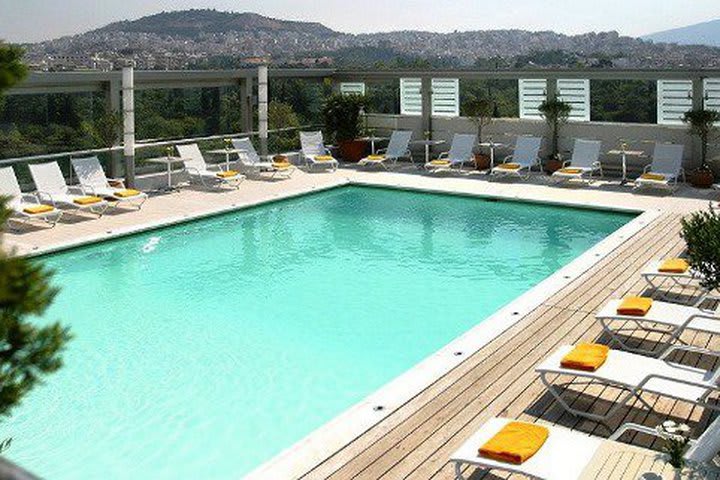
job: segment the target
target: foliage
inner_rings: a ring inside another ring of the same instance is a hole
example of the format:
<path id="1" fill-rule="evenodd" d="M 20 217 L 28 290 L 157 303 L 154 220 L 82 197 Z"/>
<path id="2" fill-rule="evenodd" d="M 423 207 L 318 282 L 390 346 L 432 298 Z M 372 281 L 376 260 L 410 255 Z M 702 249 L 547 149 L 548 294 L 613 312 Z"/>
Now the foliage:
<path id="1" fill-rule="evenodd" d="M 360 133 L 360 111 L 366 103 L 365 97 L 358 95 L 352 95 L 332 94 L 326 101 L 323 107 L 323 116 L 325 123 L 325 130 L 329 137 L 337 142 L 356 139 Z"/>
<path id="2" fill-rule="evenodd" d="M 591 97 L 591 117 L 593 121 L 636 123 L 657 123 L 657 82 L 637 80 L 592 80 L 590 85 Z"/>
<path id="3" fill-rule="evenodd" d="M 85 130 L 91 135 L 96 144 L 109 148 L 113 147 L 120 140 L 123 124 L 123 119 L 122 114 L 108 109 L 91 123 L 86 122 L 84 125 Z"/>
<path id="4" fill-rule="evenodd" d="M 559 137 L 560 127 L 566 123 L 568 119 L 572 109 L 571 105 L 560 100 L 555 99 L 543 101 L 538 108 L 541 114 L 551 128 L 552 130 L 552 149 L 551 158 L 559 158 Z"/>
<path id="5" fill-rule="evenodd" d="M 494 111 L 495 111 L 495 104 L 490 100 L 486 98 L 479 98 L 466 104 L 465 111 L 470 120 L 477 126 L 478 132 L 478 142 L 482 143 L 482 128 L 492 123 Z"/>
<path id="6" fill-rule="evenodd" d="M 706 211 L 699 211 L 682 220 L 682 237 L 686 241 L 689 264 L 700 276 L 701 285 L 708 290 L 714 290 L 720 287 L 720 214 L 712 208 Z"/>
<path id="7" fill-rule="evenodd" d="M 688 435 L 691 429 L 685 424 L 678 424 L 673 421 L 667 421 L 662 424 L 657 426 L 656 430 L 659 436 L 665 440 L 663 451 L 668 455 L 669 459 L 668 463 L 673 467 L 677 469 L 682 469 L 686 463 L 684 455 L 690 442 Z"/>
<path id="8" fill-rule="evenodd" d="M 27 68 L 22 61 L 23 54 L 23 50 L 19 47 L 15 45 L 9 45 L 0 41 L 0 92 L 11 87 L 23 79 L 27 74 Z"/>
<path id="9" fill-rule="evenodd" d="M 713 110 L 698 109 L 689 111 L 684 114 L 683 121 L 689 125 L 689 133 L 698 137 L 701 143 L 701 169 L 708 169 L 707 158 L 707 153 L 709 140 L 717 133 L 717 128 L 715 124 L 720 121 L 720 112 Z"/>
<path id="10" fill-rule="evenodd" d="M 298 116 L 294 111 L 291 105 L 280 102 L 270 102 L 268 105 L 268 124 L 270 130 L 290 128 L 297 128 L 301 126 Z M 272 134 L 272 151 L 284 152 L 296 149 L 297 145 L 297 132 L 293 131 L 281 132 Z"/>

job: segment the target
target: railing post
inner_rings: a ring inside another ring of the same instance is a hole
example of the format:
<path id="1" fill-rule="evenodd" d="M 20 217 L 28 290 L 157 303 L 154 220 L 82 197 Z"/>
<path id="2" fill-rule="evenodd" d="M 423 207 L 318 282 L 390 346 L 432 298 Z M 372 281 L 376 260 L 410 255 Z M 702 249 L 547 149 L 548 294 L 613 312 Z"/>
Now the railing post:
<path id="1" fill-rule="evenodd" d="M 703 109 L 705 105 L 704 78 L 700 77 L 694 77 L 692 80 L 692 110 L 698 110 Z M 692 163 L 692 167 L 700 167 L 699 162 L 696 160 L 701 158 L 702 144 L 700 140 L 697 136 L 693 135 L 691 141 Z"/>
<path id="2" fill-rule="evenodd" d="M 240 128 L 243 133 L 253 131 L 252 112 L 252 77 L 245 77 L 240 80 Z"/>
<path id="3" fill-rule="evenodd" d="M 122 86 L 120 78 L 112 78 L 108 85 L 107 98 L 107 102 L 106 106 L 109 112 L 118 115 L 120 114 L 122 108 L 121 101 L 121 94 Z M 114 149 L 110 154 L 108 169 L 108 173 L 111 178 L 117 178 L 119 175 L 119 170 L 118 168 L 121 161 L 121 153 Z M 124 132 L 118 131 L 118 135 Z"/>
<path id="4" fill-rule="evenodd" d="M 258 68 L 258 119 L 259 123 L 258 127 L 260 142 L 261 155 L 266 156 L 268 153 L 268 65 L 263 65 Z"/>
<path id="5" fill-rule="evenodd" d="M 128 187 L 133 187 L 135 184 L 135 129 L 134 106 L 134 70 L 132 65 L 123 68 L 122 72 L 123 112 L 123 120 L 124 132 L 123 136 L 124 146 L 125 172 L 125 180 Z"/>
<path id="6" fill-rule="evenodd" d="M 421 94 L 422 116 L 422 122 L 423 136 L 425 132 L 429 132 L 430 139 L 432 139 L 432 79 L 429 77 L 421 77 Z"/>

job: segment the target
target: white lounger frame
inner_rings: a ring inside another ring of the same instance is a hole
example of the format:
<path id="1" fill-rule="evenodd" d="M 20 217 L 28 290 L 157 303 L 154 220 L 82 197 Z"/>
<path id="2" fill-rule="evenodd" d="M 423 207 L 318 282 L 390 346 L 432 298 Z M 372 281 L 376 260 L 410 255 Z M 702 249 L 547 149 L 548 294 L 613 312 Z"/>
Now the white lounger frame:
<path id="1" fill-rule="evenodd" d="M 87 195 L 97 196 L 110 198 L 116 202 L 116 207 L 121 204 L 126 204 L 131 205 L 140 210 L 148 198 L 147 194 L 143 192 L 130 197 L 121 197 L 116 195 L 117 191 L 126 189 L 123 179 L 113 179 L 113 181 L 120 184 L 120 188 L 113 188 L 110 183 L 105 174 L 101 164 L 97 156 L 92 157 L 78 158 L 71 159 L 72 166 L 78 178 L 80 189 Z"/>
<path id="2" fill-rule="evenodd" d="M 472 161 L 473 155 L 473 149 L 476 143 L 477 137 L 475 134 L 455 134 L 452 141 L 449 152 L 444 152 L 439 155 L 437 160 L 446 160 L 450 163 L 446 165 L 435 165 L 429 162 L 424 165 L 425 169 L 432 173 L 443 171 L 449 171 L 454 168 L 461 169 L 467 163 Z"/>
<path id="3" fill-rule="evenodd" d="M 412 162 L 412 156 L 409 148 L 409 144 L 412 137 L 412 131 L 398 130 L 394 130 L 391 134 L 387 148 L 378 150 L 375 155 L 383 155 L 383 159 L 376 159 L 364 158 L 358 162 L 359 166 L 380 166 L 387 170 L 389 162 L 392 166 L 396 165 L 398 160 L 402 158 L 409 158 Z"/>
<path id="4" fill-rule="evenodd" d="M 192 144 L 176 145 L 177 150 L 191 181 L 198 180 L 203 187 L 208 188 L 216 188 L 220 186 L 230 186 L 237 189 L 245 178 L 245 176 L 241 174 L 228 178 L 220 177 L 216 174 L 225 171 L 220 165 L 208 165 L 205 160 L 197 144 L 192 142 Z"/>
<path id="5" fill-rule="evenodd" d="M 592 182 L 594 173 L 599 171 L 601 178 L 603 174 L 602 166 L 599 160 L 602 142 L 600 141 L 576 139 L 571 160 L 564 161 L 562 169 L 554 172 L 551 178 L 557 183 L 561 183 L 568 182 L 572 180 L 579 180 L 588 182 Z M 582 170 L 580 173 L 565 173 L 560 171 L 565 168 L 574 168 Z"/>
<path id="6" fill-rule="evenodd" d="M 707 402 L 708 397 L 713 393 L 720 392 L 720 367 L 715 373 L 667 361 L 667 357 L 676 351 L 686 351 L 720 357 L 720 352 L 689 346 L 671 346 L 658 358 L 644 357 L 638 354 L 616 350 L 610 350 L 606 363 L 594 372 L 562 368 L 559 360 L 573 349 L 573 345 L 562 346 L 535 369 L 548 391 L 569 414 L 603 423 L 614 415 L 632 398 L 636 398 L 647 408 L 652 411 L 652 406 L 640 396 L 645 392 L 676 399 L 714 410 L 720 410 L 720 404 Z M 556 377 L 567 376 L 575 378 L 569 384 L 581 384 L 598 383 L 627 391 L 624 395 L 618 398 L 606 414 L 597 414 L 574 408 L 563 398 L 562 394 L 550 380 L 550 376 Z M 657 368 L 647 374 L 636 384 L 630 384 L 619 379 L 620 374 L 627 375 L 630 368 L 638 366 L 641 362 L 648 364 L 655 363 Z M 623 372 L 607 369 L 614 367 L 622 368 Z M 677 375 L 668 375 L 667 372 L 679 373 Z M 577 379 L 585 380 L 578 383 Z"/>
<path id="7" fill-rule="evenodd" d="M 29 222 L 34 219 L 38 219 L 54 227 L 62 217 L 63 211 L 53 207 L 53 211 L 33 214 L 24 211 L 27 208 L 43 205 L 36 194 L 22 192 L 13 168 L 14 167 L 0 167 L 0 196 L 8 197 L 7 207 L 11 209 L 14 216 L 10 219 L 19 222 L 21 226 L 25 226 Z"/>
<path id="8" fill-rule="evenodd" d="M 663 175 L 667 178 L 663 180 L 653 180 L 637 178 L 634 183 L 634 189 L 651 188 L 670 190 L 672 192 L 676 190 L 678 181 L 681 176 L 685 179 L 685 174 L 682 166 L 684 150 L 684 145 L 676 144 L 668 144 L 656 143 L 654 150 L 652 163 L 644 168 L 643 173 L 651 173 Z"/>
<path id="9" fill-rule="evenodd" d="M 541 170 L 541 162 L 539 156 L 542 141 L 542 137 L 520 136 L 516 140 L 516 145 L 512 154 L 503 159 L 502 164 L 509 163 L 517 163 L 522 167 L 515 170 L 508 170 L 495 166 L 491 171 L 491 178 L 496 176 L 507 177 L 515 177 L 527 179 L 531 176 L 532 169 L 536 167 Z"/>
<path id="10" fill-rule="evenodd" d="M 331 171 L 336 171 L 340 163 L 336 159 L 325 161 L 318 161 L 314 159 L 318 156 L 331 156 L 330 150 L 324 143 L 323 135 L 321 131 L 314 132 L 300 132 L 301 150 L 301 156 L 305 163 L 308 169 L 310 169 L 315 166 L 319 166 L 325 168 L 330 168 Z"/>
<path id="11" fill-rule="evenodd" d="M 89 211 L 101 218 L 110 205 L 107 201 L 103 200 L 92 204 L 82 205 L 75 203 L 74 200 L 88 195 L 79 187 L 71 187 L 67 185 L 57 162 L 46 162 L 48 163 L 32 164 L 28 165 L 30 172 L 37 189 L 36 195 L 41 202 L 49 204 L 57 208 L 59 204 L 76 212 L 81 211 Z"/>
<path id="12" fill-rule="evenodd" d="M 267 156 L 264 162 L 255 149 L 250 138 L 240 138 L 232 140 L 233 147 L 238 150 L 243 150 L 243 152 L 238 154 L 239 159 L 239 163 L 243 172 L 249 174 L 253 174 L 259 176 L 264 173 L 270 174 L 270 178 L 280 177 L 283 178 L 290 178 L 296 169 L 294 166 L 286 169 L 280 169 L 274 166 L 270 160 L 271 156 Z"/>

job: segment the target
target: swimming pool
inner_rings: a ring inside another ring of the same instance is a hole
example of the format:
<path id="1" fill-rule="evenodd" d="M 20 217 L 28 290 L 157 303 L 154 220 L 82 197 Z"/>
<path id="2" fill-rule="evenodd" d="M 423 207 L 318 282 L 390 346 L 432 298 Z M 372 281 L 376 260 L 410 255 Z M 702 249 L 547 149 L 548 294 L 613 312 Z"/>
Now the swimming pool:
<path id="1" fill-rule="evenodd" d="M 61 319 L 76 335 L 65 356 L 65 367 L 32 393 L 5 426 L 14 441 L 8 457 L 46 478 L 238 478 L 471 328 L 633 218 L 626 214 L 358 187 L 342 188 L 64 252 L 42 259 L 57 272 L 54 281 L 63 290 L 43 321 Z"/>

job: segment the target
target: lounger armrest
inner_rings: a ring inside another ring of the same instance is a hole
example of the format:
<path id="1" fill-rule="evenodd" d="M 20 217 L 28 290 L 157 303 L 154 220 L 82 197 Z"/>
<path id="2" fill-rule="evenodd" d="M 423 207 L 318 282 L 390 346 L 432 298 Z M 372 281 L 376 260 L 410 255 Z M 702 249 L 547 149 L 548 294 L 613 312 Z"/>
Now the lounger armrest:
<path id="1" fill-rule="evenodd" d="M 80 191 L 85 195 L 97 196 L 95 188 L 91 185 L 79 184 Z"/>
<path id="2" fill-rule="evenodd" d="M 632 423 L 625 423 L 618 428 L 608 439 L 617 442 L 626 432 L 633 431 L 649 435 L 656 437 L 660 437 L 660 434 L 653 428 L 638 424 Z"/>
<path id="3" fill-rule="evenodd" d="M 638 389 L 641 389 L 649 382 L 654 379 L 667 381 L 685 385 L 703 388 L 710 390 L 716 391 L 720 391 L 720 386 L 717 385 L 710 382 L 698 382 L 690 380 L 681 379 L 665 375 L 657 374 L 650 374 L 645 377 L 637 386 Z"/>
<path id="4" fill-rule="evenodd" d="M 387 153 L 387 148 L 383 148 L 376 150 L 376 154 L 380 154 Z"/>
<path id="5" fill-rule="evenodd" d="M 120 178 L 108 178 L 108 183 L 111 187 L 124 189 L 126 188 L 125 181 L 124 179 Z M 116 187 L 113 184 L 120 185 Z"/>
<path id="6" fill-rule="evenodd" d="M 562 164 L 562 168 L 565 168 L 571 165 L 571 160 L 564 160 Z"/>
<path id="7" fill-rule="evenodd" d="M 512 154 L 507 156 L 503 159 L 502 163 L 508 163 L 512 160 L 514 159 L 514 154 Z"/>
<path id="8" fill-rule="evenodd" d="M 439 154 L 437 158 L 440 159 L 450 158 L 449 157 L 449 152 L 443 152 Z"/>
<path id="9" fill-rule="evenodd" d="M 201 171 L 197 169 L 198 168 L 185 166 L 184 169 L 188 172 L 197 175 L 201 175 Z"/>
<path id="10" fill-rule="evenodd" d="M 673 345 L 663 352 L 663 353 L 659 358 L 660 360 L 664 360 L 675 351 L 683 351 L 719 357 L 720 359 L 720 351 L 714 351 L 709 349 L 687 345 Z"/>
<path id="11" fill-rule="evenodd" d="M 53 207 L 57 207 L 53 197 L 51 193 L 39 191 L 37 193 L 36 191 L 37 198 L 41 200 L 41 203 L 45 198 Z"/>
<path id="12" fill-rule="evenodd" d="M 643 169 L 643 173 L 646 173 L 651 170 L 652 164 L 650 164 L 646 165 Z"/>
<path id="13" fill-rule="evenodd" d="M 32 203 L 41 204 L 41 202 L 37 194 L 33 193 L 23 193 L 21 196 L 22 201 L 26 202 L 27 203 Z"/>

